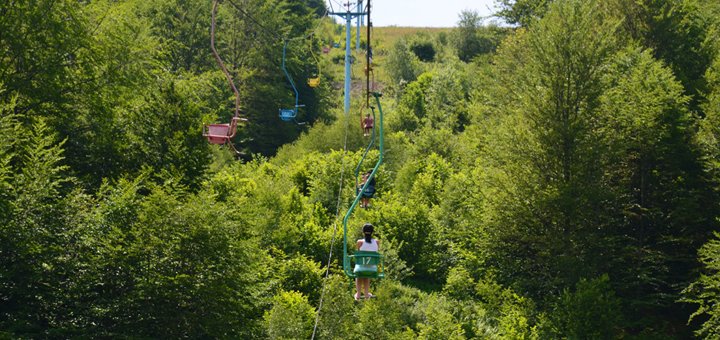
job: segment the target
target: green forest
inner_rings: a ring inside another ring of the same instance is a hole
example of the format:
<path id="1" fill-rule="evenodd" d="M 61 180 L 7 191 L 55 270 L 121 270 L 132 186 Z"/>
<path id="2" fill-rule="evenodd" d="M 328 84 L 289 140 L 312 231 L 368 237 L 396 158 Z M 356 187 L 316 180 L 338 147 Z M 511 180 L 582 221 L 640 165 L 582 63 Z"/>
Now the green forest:
<path id="1" fill-rule="evenodd" d="M 456 27 L 441 29 L 371 27 L 369 40 L 363 27 L 360 47 L 352 37 L 352 101 L 350 113 L 344 113 L 345 27 L 327 15 L 333 0 L 225 0 L 218 3 L 215 44 L 238 91 L 237 98 L 210 49 L 213 0 L 3 0 L 0 9 L 0 339 L 121 338 L 344 339 L 720 339 L 720 2 L 713 0 L 496 0 L 496 20 L 487 20 L 471 9 L 459 13 Z M 364 223 L 372 223 L 384 257 L 385 279 L 372 281 L 373 299 L 354 301 L 355 283 L 343 273 L 343 217 L 356 199 L 357 164 L 364 158 L 367 171 L 382 157 L 376 176 L 377 191 L 369 207 L 350 213 L 346 246 L 353 252 Z M 366 146 L 380 136 L 363 137 L 362 117 L 378 108 L 365 85 L 382 94 L 384 151 Z M 243 122 L 229 145 L 210 144 L 203 135 L 203 125 L 230 122 L 238 100 Z M 282 66 L 294 80 L 301 106 L 294 121 L 281 121 L 277 110 L 294 106 L 296 96 Z M 320 75 L 320 85 L 312 88 L 305 80 Z"/>

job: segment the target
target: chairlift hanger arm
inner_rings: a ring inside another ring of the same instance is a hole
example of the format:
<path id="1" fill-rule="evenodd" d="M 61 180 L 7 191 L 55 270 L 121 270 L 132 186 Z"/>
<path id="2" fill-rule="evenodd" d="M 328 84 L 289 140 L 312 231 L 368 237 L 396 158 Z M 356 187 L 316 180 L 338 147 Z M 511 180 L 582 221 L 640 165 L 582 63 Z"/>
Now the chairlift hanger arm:
<path id="1" fill-rule="evenodd" d="M 218 0 L 214 0 L 213 4 L 211 20 L 211 49 L 214 57 L 218 65 L 219 65 L 227 79 L 235 96 L 235 108 L 234 117 L 239 117 L 240 95 L 235 85 L 232 77 L 218 53 L 215 46 L 216 17 L 217 10 L 218 4 Z"/>
<path id="2" fill-rule="evenodd" d="M 291 76 L 287 70 L 285 60 L 286 62 L 286 54 L 287 46 L 289 41 L 285 40 L 283 48 L 282 67 L 281 67 L 287 78 L 292 87 L 295 94 L 295 105 L 296 111 L 299 106 L 299 93 Z"/>

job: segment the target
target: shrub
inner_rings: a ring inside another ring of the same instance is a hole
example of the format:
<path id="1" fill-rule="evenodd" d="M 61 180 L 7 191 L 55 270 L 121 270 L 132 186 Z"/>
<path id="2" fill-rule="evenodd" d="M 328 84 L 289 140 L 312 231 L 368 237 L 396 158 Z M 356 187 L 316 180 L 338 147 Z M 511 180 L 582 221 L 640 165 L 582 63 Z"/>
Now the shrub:
<path id="1" fill-rule="evenodd" d="M 311 336 L 315 318 L 315 313 L 314 309 L 308 302 L 306 297 L 298 292 L 291 291 L 289 292 L 282 292 L 275 296 L 272 309 L 265 314 L 265 320 L 267 327 L 267 334 L 269 339 L 307 339 Z"/>
<path id="2" fill-rule="evenodd" d="M 411 44 L 410 49 L 420 61 L 426 62 L 430 62 L 434 61 L 436 52 L 434 45 L 428 41 L 416 41 Z"/>
<path id="3" fill-rule="evenodd" d="M 575 291 L 571 292 L 566 289 L 561 296 L 551 317 L 557 337 L 566 337 L 572 339 L 610 339 L 615 337 L 621 320 L 620 301 L 615 295 L 609 281 L 609 275 L 605 274 L 597 278 L 589 280 L 583 278 L 577 283 Z"/>

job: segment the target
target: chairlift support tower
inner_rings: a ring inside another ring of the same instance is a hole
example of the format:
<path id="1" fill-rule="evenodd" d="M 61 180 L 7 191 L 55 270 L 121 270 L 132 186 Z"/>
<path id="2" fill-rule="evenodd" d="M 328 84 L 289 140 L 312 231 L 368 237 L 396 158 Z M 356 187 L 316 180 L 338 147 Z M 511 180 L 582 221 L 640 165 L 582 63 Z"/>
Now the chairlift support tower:
<path id="1" fill-rule="evenodd" d="M 363 17 L 361 14 L 357 19 L 356 40 L 356 52 L 358 52 L 359 54 L 360 48 L 360 40 L 361 22 Z M 362 9 L 363 0 L 359 0 L 357 4 L 357 11 L 361 13 Z"/>
<path id="2" fill-rule="evenodd" d="M 357 12 L 350 12 L 350 3 L 347 3 L 347 12 L 329 12 L 330 15 L 335 15 L 344 18 L 346 22 L 346 37 L 345 60 L 345 84 L 344 92 L 345 90 L 344 105 L 344 114 L 349 115 L 350 105 L 351 72 L 351 65 L 350 61 L 351 55 L 351 50 L 350 46 L 351 40 L 351 34 L 352 18 L 359 17 L 366 15 L 367 13 L 362 11 L 359 6 Z"/>

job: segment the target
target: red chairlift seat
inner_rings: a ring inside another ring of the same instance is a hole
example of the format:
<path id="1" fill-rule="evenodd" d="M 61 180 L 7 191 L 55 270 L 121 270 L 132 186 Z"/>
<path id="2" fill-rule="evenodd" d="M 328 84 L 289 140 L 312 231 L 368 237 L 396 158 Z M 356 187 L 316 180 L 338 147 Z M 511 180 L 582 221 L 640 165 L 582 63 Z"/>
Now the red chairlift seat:
<path id="1" fill-rule="evenodd" d="M 203 132 L 203 136 L 207 138 L 208 142 L 221 145 L 228 142 L 235 136 L 237 129 L 238 122 L 246 122 L 248 119 L 237 117 L 233 117 L 230 124 L 209 124 L 204 126 Z"/>

